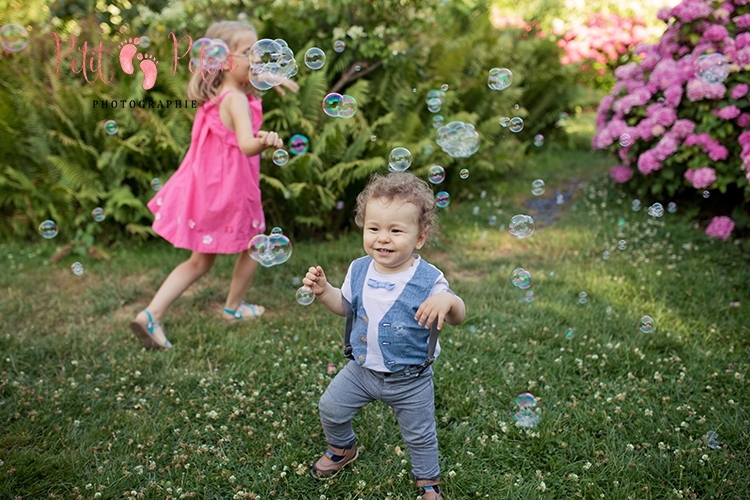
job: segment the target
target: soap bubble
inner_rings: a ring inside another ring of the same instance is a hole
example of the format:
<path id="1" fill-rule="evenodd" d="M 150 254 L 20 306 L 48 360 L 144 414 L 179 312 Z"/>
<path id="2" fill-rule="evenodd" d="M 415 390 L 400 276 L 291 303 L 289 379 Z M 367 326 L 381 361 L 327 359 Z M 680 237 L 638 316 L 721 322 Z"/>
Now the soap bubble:
<path id="1" fill-rule="evenodd" d="M 467 179 L 469 176 L 469 170 L 466 168 L 462 168 L 459 173 L 459 177 L 463 180 Z"/>
<path id="2" fill-rule="evenodd" d="M 623 239 L 622 239 L 618 241 L 618 249 L 622 251 L 623 251 L 626 249 L 627 245 L 627 241 Z"/>
<path id="3" fill-rule="evenodd" d="M 155 191 L 159 191 L 160 190 L 162 186 L 162 182 L 159 178 L 155 178 L 151 180 L 150 184 L 151 188 Z"/>
<path id="4" fill-rule="evenodd" d="M 654 203 L 653 205 L 648 208 L 647 212 L 649 216 L 657 218 L 662 217 L 664 214 L 664 210 L 663 206 L 659 203 Z"/>
<path id="5" fill-rule="evenodd" d="M 704 190 L 702 193 L 702 195 L 704 199 L 708 199 L 710 196 L 710 192 L 708 190 Z"/>
<path id="6" fill-rule="evenodd" d="M 701 55 L 694 63 L 695 75 L 706 83 L 710 84 L 721 83 L 726 79 L 729 74 L 729 65 L 727 59 L 723 54 L 717 52 L 715 53 Z"/>
<path id="7" fill-rule="evenodd" d="M 528 303 L 532 302 L 534 297 L 534 293 L 533 290 L 528 290 L 525 295 L 523 301 Z"/>
<path id="8" fill-rule="evenodd" d="M 22 50 L 27 46 L 28 34 L 27 30 L 21 25 L 14 23 L 4 25 L 0 30 L 0 43 L 6 52 L 17 52 Z"/>
<path id="9" fill-rule="evenodd" d="M 313 70 L 318 70 L 325 64 L 326 58 L 325 52 L 321 49 L 317 47 L 310 47 L 306 52 L 304 58 L 305 65 L 309 68 Z"/>
<path id="10" fill-rule="evenodd" d="M 541 134 L 537 134 L 534 136 L 534 140 L 533 142 L 534 146 L 539 147 L 541 147 L 544 143 L 544 136 Z"/>
<path id="11" fill-rule="evenodd" d="M 51 239 L 57 236 L 58 232 L 58 227 L 56 223 L 52 220 L 44 220 L 38 227 L 38 231 L 40 235 L 46 239 Z"/>
<path id="12" fill-rule="evenodd" d="M 445 191 L 441 191 L 437 193 L 436 192 L 435 203 L 438 208 L 447 208 L 450 204 L 450 194 Z"/>
<path id="13" fill-rule="evenodd" d="M 104 127 L 107 134 L 112 135 L 116 134 L 118 131 L 118 127 L 119 129 L 117 122 L 114 120 L 109 120 L 105 122 Z"/>
<path id="14" fill-rule="evenodd" d="M 354 97 L 347 95 L 343 95 L 338 110 L 338 117 L 343 118 L 350 118 L 356 114 L 357 109 L 357 103 Z"/>
<path id="15" fill-rule="evenodd" d="M 569 116 L 566 112 L 561 112 L 558 116 L 556 123 L 555 122 L 556 127 L 566 127 L 569 121 Z"/>
<path id="16" fill-rule="evenodd" d="M 442 85 L 441 85 L 440 89 L 442 92 L 446 92 L 450 89 L 449 88 L 448 84 L 444 84 Z"/>
<path id="17" fill-rule="evenodd" d="M 568 328 L 567 330 L 566 328 L 565 335 L 566 339 L 572 339 L 574 336 L 574 329 L 572 328 Z"/>
<path id="18" fill-rule="evenodd" d="M 517 268 L 512 271 L 510 279 L 512 284 L 518 288 L 523 289 L 527 289 L 531 286 L 532 280 L 531 274 L 523 268 Z"/>
<path id="19" fill-rule="evenodd" d="M 454 121 L 443 126 L 438 129 L 438 138 L 436 141 L 443 151 L 452 157 L 457 158 L 457 157 L 464 158 L 468 157 L 475 153 L 479 147 L 479 136 L 473 125 L 458 121 Z"/>
<path id="20" fill-rule="evenodd" d="M 579 294 L 578 301 L 581 304 L 586 304 L 588 301 L 588 295 L 585 291 L 581 291 Z"/>
<path id="21" fill-rule="evenodd" d="M 499 121 L 499 123 L 503 128 L 507 128 L 509 126 L 511 119 L 508 117 L 501 117 Z"/>
<path id="22" fill-rule="evenodd" d="M 343 96 L 337 93 L 330 93 L 325 96 L 323 103 L 323 109 L 326 115 L 334 118 L 339 116 L 339 110 L 342 102 Z"/>
<path id="23" fill-rule="evenodd" d="M 441 115 L 435 115 L 432 119 L 432 126 L 435 128 L 439 128 L 443 126 L 445 122 L 445 118 Z"/>
<path id="24" fill-rule="evenodd" d="M 375 135 L 371 135 L 370 140 L 372 142 L 376 142 L 377 138 L 377 136 Z"/>
<path id="25" fill-rule="evenodd" d="M 650 316 L 646 315 L 639 319 L 639 330 L 644 333 L 652 333 L 655 328 L 655 323 L 654 319 Z"/>
<path id="26" fill-rule="evenodd" d="M 524 129 L 524 123 L 522 118 L 518 117 L 514 117 L 510 120 L 509 124 L 510 123 L 509 127 L 512 133 L 517 133 Z"/>
<path id="27" fill-rule="evenodd" d="M 604 252 L 603 250 L 602 259 L 604 260 L 608 260 L 610 256 L 610 255 L 609 251 L 605 250 Z"/>
<path id="28" fill-rule="evenodd" d="M 670 213 L 675 213 L 677 209 L 677 206 L 675 202 L 669 202 L 667 207 L 667 211 Z"/>
<path id="29" fill-rule="evenodd" d="M 626 221 L 625 218 L 621 217 L 619 217 L 617 223 L 618 227 L 623 227 L 626 225 Z"/>
<path id="30" fill-rule="evenodd" d="M 493 68 L 489 71 L 488 82 L 488 87 L 493 90 L 503 90 L 511 85 L 512 81 L 512 72 L 506 68 Z"/>
<path id="31" fill-rule="evenodd" d="M 83 265 L 79 262 L 76 262 L 71 265 L 71 268 L 73 272 L 76 276 L 82 276 L 84 273 L 84 269 Z"/>
<path id="32" fill-rule="evenodd" d="M 278 166 L 283 166 L 287 164 L 289 160 L 289 156 L 288 152 L 282 149 L 278 149 L 274 151 L 272 159 L 274 164 Z"/>
<path id="33" fill-rule="evenodd" d="M 342 40 L 336 40 L 333 45 L 333 48 L 336 53 L 341 53 L 345 50 L 346 46 L 345 42 Z"/>
<path id="34" fill-rule="evenodd" d="M 99 207 L 97 207 L 92 210 L 91 214 L 92 218 L 95 222 L 102 222 L 105 218 L 105 214 L 103 208 Z"/>
<path id="35" fill-rule="evenodd" d="M 269 236 L 262 234 L 258 234 L 251 239 L 248 246 L 249 255 L 263 266 L 268 267 L 281 264 L 287 261 L 292 256 L 292 246 L 290 240 L 282 233 L 280 228 L 274 228 Z"/>
<path id="36" fill-rule="evenodd" d="M 488 222 L 490 226 L 494 226 L 495 225 L 497 221 L 497 217 L 493 215 L 489 217 Z"/>
<path id="37" fill-rule="evenodd" d="M 532 191 L 531 191 L 534 196 L 538 196 L 542 195 L 545 191 L 545 184 L 543 180 L 541 179 L 537 179 L 532 182 Z"/>
<path id="38" fill-rule="evenodd" d="M 632 143 L 632 139 L 630 135 L 626 133 L 624 133 L 620 135 L 619 140 L 619 144 L 623 147 L 629 147 Z"/>
<path id="39" fill-rule="evenodd" d="M 191 64 L 198 68 L 209 71 L 214 71 L 223 68 L 228 59 L 229 52 L 228 47 L 224 41 L 220 39 L 200 38 L 194 42 L 191 48 Z"/>
<path id="40" fill-rule="evenodd" d="M 144 35 L 139 37 L 139 45 L 140 47 L 145 49 L 150 47 L 150 39 L 148 36 Z"/>
<path id="41" fill-rule="evenodd" d="M 518 110 L 519 108 L 519 104 L 515 104 L 514 107 L 515 110 Z"/>
<path id="42" fill-rule="evenodd" d="M 636 199 L 635 198 L 632 202 L 631 207 L 632 211 L 636 212 L 640 211 L 641 207 L 641 203 L 640 200 Z"/>
<path id="43" fill-rule="evenodd" d="M 564 198 L 563 194 L 557 194 L 556 199 L 556 204 L 558 205 L 562 205 L 564 202 Z"/>
<path id="44" fill-rule="evenodd" d="M 303 287 L 298 288 L 296 292 L 296 301 L 301 305 L 306 306 L 312 304 L 315 298 L 314 294 L 310 288 L 306 286 L 301 286 Z"/>
<path id="45" fill-rule="evenodd" d="M 541 419 L 541 408 L 536 397 L 530 393 L 524 393 L 518 395 L 511 404 L 511 414 L 517 426 L 527 428 L 537 426 Z"/>
<path id="46" fill-rule="evenodd" d="M 391 328 L 395 336 L 400 337 L 404 337 L 408 332 L 408 327 L 404 322 L 400 321 L 395 321 L 391 324 Z"/>
<path id="47" fill-rule="evenodd" d="M 293 52 L 285 41 L 281 39 L 272 40 L 268 39 L 260 39 L 251 48 L 251 61 L 250 83 L 259 90 L 267 90 L 278 85 L 297 74 L 298 69 Z"/>
<path id="48" fill-rule="evenodd" d="M 721 447 L 721 442 L 720 442 L 718 433 L 712 430 L 709 430 L 706 436 L 706 446 L 711 449 L 717 449 Z"/>
<path id="49" fill-rule="evenodd" d="M 443 167 L 438 165 L 434 165 L 429 168 L 428 179 L 432 184 L 440 184 L 445 178 L 445 171 Z"/>
<path id="50" fill-rule="evenodd" d="M 535 224 L 533 218 L 527 215 L 519 214 L 512 217 L 509 224 L 509 233 L 520 239 L 524 239 L 533 235 L 535 228 Z"/>
<path id="51" fill-rule="evenodd" d="M 309 140 L 306 136 L 299 134 L 295 134 L 290 138 L 289 143 L 289 148 L 290 152 L 294 155 L 300 155 L 306 153 L 309 149 Z"/>
<path id="52" fill-rule="evenodd" d="M 345 206 L 345 204 L 343 200 L 339 200 L 336 204 L 336 209 L 339 210 L 343 210 Z"/>
<path id="53" fill-rule="evenodd" d="M 401 147 L 397 147 L 392 150 L 389 157 L 389 169 L 391 172 L 398 171 L 405 171 L 411 166 L 412 160 L 412 154 L 408 149 Z"/>

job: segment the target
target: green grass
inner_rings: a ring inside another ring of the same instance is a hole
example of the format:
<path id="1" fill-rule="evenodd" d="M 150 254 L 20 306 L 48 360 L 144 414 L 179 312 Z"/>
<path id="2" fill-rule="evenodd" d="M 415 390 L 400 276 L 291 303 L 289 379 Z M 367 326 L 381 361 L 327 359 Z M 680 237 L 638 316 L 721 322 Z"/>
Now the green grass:
<path id="1" fill-rule="evenodd" d="M 710 240 L 677 212 L 657 219 L 630 210 L 630 200 L 606 179 L 607 159 L 592 153 L 543 152 L 507 186 L 486 187 L 487 195 L 451 205 L 442 215 L 443 236 L 422 255 L 445 271 L 452 287 L 466 302 L 469 316 L 461 326 L 444 328 L 441 355 L 435 366 L 438 431 L 445 498 L 536 499 L 749 498 L 750 442 L 747 403 L 750 398 L 750 271 L 747 254 L 735 243 Z M 269 312 L 259 321 L 229 328 L 218 318 L 234 260 L 220 257 L 212 272 L 175 303 L 164 322 L 175 348 L 167 352 L 145 352 L 126 324 L 147 303 L 169 271 L 187 255 L 160 241 L 115 249 L 112 261 L 84 261 L 85 274 L 77 278 L 70 270 L 74 257 L 49 265 L 54 243 L 0 244 L 0 498 L 170 498 L 413 499 L 417 493 L 409 478 L 410 465 L 392 411 L 378 402 L 367 407 L 354 419 L 362 454 L 353 467 L 327 483 L 313 480 L 307 471 L 325 447 L 316 404 L 331 379 L 326 365 L 344 366 L 341 344 L 343 321 L 316 303 L 306 308 L 295 303 L 293 278 L 315 263 L 324 267 L 331 282 L 340 284 L 351 260 L 362 254 L 360 236 L 352 233 L 330 242 L 295 242 L 294 254 L 287 264 L 259 271 L 247 299 L 264 304 Z M 511 216 L 530 208 L 529 182 L 539 176 L 547 181 L 546 198 L 567 192 L 559 214 L 527 240 L 515 239 L 504 228 Z M 525 391 L 537 395 L 543 410 L 541 425 L 531 429 L 515 427 L 509 408 L 514 396 Z M 509 283 L 510 272 L 519 265 L 532 273 L 533 300 Z M 645 314 L 657 320 L 653 334 L 639 332 L 638 321 Z M 708 430 L 717 431 L 722 447 L 710 450 L 704 441 Z M 577 301 L 581 290 L 589 295 L 585 305 Z"/>

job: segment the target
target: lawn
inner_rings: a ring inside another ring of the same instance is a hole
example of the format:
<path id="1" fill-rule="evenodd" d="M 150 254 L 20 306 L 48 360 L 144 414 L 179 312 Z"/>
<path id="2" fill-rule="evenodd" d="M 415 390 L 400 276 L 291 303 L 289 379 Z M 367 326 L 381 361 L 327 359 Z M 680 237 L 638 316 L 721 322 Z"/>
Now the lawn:
<path id="1" fill-rule="evenodd" d="M 443 488 L 446 499 L 569 499 L 750 498 L 750 425 L 747 420 L 750 386 L 750 255 L 737 243 L 712 240 L 678 211 L 656 218 L 630 208 L 632 200 L 606 177 L 609 159 L 592 153 L 553 151 L 539 155 L 511 181 L 453 205 L 441 213 L 442 235 L 422 256 L 444 270 L 452 288 L 467 302 L 467 321 L 442 331 L 442 353 L 434 367 Z M 326 446 L 315 405 L 331 379 L 328 364 L 340 369 L 345 363 L 341 347 L 343 320 L 316 303 L 304 308 L 295 302 L 296 281 L 310 265 L 323 265 L 331 282 L 339 286 L 352 259 L 363 254 L 358 232 L 325 242 L 298 241 L 288 263 L 259 271 L 247 299 L 266 305 L 268 313 L 260 320 L 229 328 L 219 317 L 234 259 L 221 257 L 212 272 L 177 301 L 164 320 L 174 350 L 146 352 L 126 326 L 185 254 L 156 239 L 141 245 L 121 244 L 109 261 L 85 261 L 82 277 L 72 273 L 73 255 L 51 265 L 56 241 L 0 244 L 0 498 L 414 499 L 418 492 L 409 479 L 410 463 L 391 410 L 378 402 L 367 407 L 354 419 L 362 454 L 354 466 L 330 481 L 315 481 L 307 471 Z M 509 408 L 516 395 L 527 392 L 534 393 L 543 412 L 538 427 L 516 427 Z M 521 240 L 507 233 L 508 220 L 517 213 L 530 213 L 538 222 L 534 236 Z M 531 289 L 515 289 L 508 277 L 517 266 L 531 272 Z M 529 194 L 532 179 L 545 178 L 547 191 L 538 198 Z M 655 330 L 643 334 L 638 323 L 646 315 L 654 317 Z"/>

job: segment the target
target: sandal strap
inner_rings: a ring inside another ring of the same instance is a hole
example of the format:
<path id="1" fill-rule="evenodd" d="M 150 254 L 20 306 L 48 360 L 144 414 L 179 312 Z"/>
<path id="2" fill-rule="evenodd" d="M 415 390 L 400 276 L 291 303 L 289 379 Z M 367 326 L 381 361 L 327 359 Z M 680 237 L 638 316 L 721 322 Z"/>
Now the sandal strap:
<path id="1" fill-rule="evenodd" d="M 225 307 L 223 310 L 224 312 L 233 316 L 237 319 L 244 319 L 241 311 L 244 306 L 250 309 L 253 317 L 258 317 L 258 313 L 257 308 L 254 304 L 250 304 L 242 301 L 240 305 L 236 310 L 232 310 Z"/>
<path id="2" fill-rule="evenodd" d="M 146 326 L 149 335 L 153 336 L 154 330 L 157 326 L 163 329 L 161 322 L 157 322 L 153 320 L 151 313 L 145 309 L 141 312 L 144 312 L 148 318 L 148 322 Z M 165 342 L 164 347 L 168 348 L 172 346 L 171 342 L 167 339 L 165 334 Z"/>

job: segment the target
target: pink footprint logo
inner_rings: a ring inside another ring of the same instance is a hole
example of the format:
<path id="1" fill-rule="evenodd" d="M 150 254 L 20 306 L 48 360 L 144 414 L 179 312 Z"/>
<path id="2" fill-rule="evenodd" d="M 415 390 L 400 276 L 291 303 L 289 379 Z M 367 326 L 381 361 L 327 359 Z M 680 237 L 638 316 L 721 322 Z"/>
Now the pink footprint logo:
<path id="1" fill-rule="evenodd" d="M 122 42 L 119 47 L 119 60 L 122 70 L 127 74 L 133 74 L 134 70 L 133 62 L 133 58 L 137 51 L 136 45 L 140 44 L 140 39 L 137 37 Z M 149 54 L 145 54 L 145 60 L 143 54 L 138 53 L 137 58 L 142 62 L 138 65 L 144 75 L 142 87 L 145 90 L 151 89 L 154 85 L 158 74 L 157 66 L 158 62 L 154 57 Z"/>

